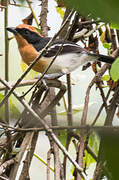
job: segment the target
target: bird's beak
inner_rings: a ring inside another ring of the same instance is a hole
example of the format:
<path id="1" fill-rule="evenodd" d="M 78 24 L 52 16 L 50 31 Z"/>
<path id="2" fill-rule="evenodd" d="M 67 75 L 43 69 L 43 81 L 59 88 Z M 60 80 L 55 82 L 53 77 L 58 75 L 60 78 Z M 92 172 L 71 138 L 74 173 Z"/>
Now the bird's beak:
<path id="1" fill-rule="evenodd" d="M 17 31 L 15 27 L 7 27 L 6 29 L 10 32 L 14 33 L 12 34 L 17 34 Z"/>

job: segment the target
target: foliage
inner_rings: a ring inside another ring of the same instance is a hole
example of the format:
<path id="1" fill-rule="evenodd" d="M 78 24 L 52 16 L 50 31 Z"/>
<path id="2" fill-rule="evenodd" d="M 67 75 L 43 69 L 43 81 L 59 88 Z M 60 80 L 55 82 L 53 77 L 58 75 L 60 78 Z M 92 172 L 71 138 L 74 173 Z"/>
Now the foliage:
<path id="1" fill-rule="evenodd" d="M 66 142 L 67 132 L 66 130 L 62 130 L 59 132 L 59 136 L 58 137 L 61 142 L 64 146 L 66 146 Z"/>
<path id="2" fill-rule="evenodd" d="M 115 29 L 119 30 L 119 24 L 117 24 L 111 23 L 110 26 L 111 29 Z"/>
<path id="3" fill-rule="evenodd" d="M 79 0 L 81 1 L 77 0 L 64 0 L 64 2 L 72 8 L 76 9 L 78 12 L 85 16 L 92 15 L 90 16 L 94 18 L 94 19 L 98 17 L 100 17 L 102 21 L 109 22 L 117 23 L 118 25 L 119 21 L 118 19 L 119 5 L 119 1 L 117 0 L 111 1 L 113 0 L 91 0 L 89 4 L 89 0 Z"/>
<path id="4" fill-rule="evenodd" d="M 60 7 L 56 7 L 57 12 L 60 14 L 61 18 L 64 18 L 64 13 L 65 13 L 64 9 Z"/>
<path id="5" fill-rule="evenodd" d="M 9 98 L 10 112 L 10 118 L 13 119 L 17 119 L 20 115 L 20 113 L 18 109 L 13 103 L 12 99 L 10 98 Z M 5 109 L 3 105 L 1 109 L 0 107 L 0 118 L 3 119 L 4 119 L 5 111 Z M 1 100 L 5 97 L 4 96 L 1 92 L 0 95 L 0 101 L 3 101 Z"/>
<path id="6" fill-rule="evenodd" d="M 101 79 L 104 81 L 109 81 L 110 80 L 110 76 L 106 74 L 104 75 L 103 75 Z"/>
<path id="7" fill-rule="evenodd" d="M 119 56 L 114 62 L 111 67 L 110 73 L 113 80 L 116 81 L 119 79 Z"/>
<path id="8" fill-rule="evenodd" d="M 24 3 L 26 1 L 24 0 L 16 0 L 20 2 L 20 3 Z"/>

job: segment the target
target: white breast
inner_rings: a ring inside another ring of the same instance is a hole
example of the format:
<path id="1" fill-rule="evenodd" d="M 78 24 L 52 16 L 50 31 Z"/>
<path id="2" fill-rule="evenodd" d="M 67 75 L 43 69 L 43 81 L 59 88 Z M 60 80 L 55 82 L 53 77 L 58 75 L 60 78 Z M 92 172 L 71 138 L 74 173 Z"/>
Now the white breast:
<path id="1" fill-rule="evenodd" d="M 93 60 L 93 61 L 98 59 L 95 57 L 93 57 L 85 53 L 71 53 L 69 54 L 59 55 L 55 60 L 48 72 L 49 73 L 54 73 L 61 72 L 65 74 L 69 73 L 77 68 L 81 65 L 82 65 L 87 62 Z"/>

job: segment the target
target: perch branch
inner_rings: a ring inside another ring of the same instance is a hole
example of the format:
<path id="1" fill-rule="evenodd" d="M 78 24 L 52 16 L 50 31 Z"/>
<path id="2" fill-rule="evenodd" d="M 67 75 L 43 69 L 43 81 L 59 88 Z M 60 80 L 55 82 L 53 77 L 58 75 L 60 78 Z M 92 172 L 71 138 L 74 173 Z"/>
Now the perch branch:
<path id="1" fill-rule="evenodd" d="M 31 79 L 27 80 L 22 80 L 21 83 L 16 87 L 28 86 L 32 85 L 38 80 L 36 79 L 29 80 Z M 0 87 L 0 91 L 2 91 L 6 89 L 7 87 L 3 85 L 1 86 Z M 9 84 L 12 88 L 15 84 L 15 82 L 9 82 Z"/>

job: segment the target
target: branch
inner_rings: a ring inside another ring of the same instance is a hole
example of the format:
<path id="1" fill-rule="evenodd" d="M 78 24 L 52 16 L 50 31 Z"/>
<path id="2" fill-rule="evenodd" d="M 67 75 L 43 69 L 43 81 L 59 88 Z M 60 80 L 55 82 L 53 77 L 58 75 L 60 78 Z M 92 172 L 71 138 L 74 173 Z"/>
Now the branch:
<path id="1" fill-rule="evenodd" d="M 72 92 L 71 81 L 71 77 L 69 73 L 67 76 L 67 84 L 68 88 L 67 86 L 68 92 L 68 105 L 67 118 L 68 124 L 69 126 L 73 125 L 73 121 L 72 112 Z"/>
<path id="2" fill-rule="evenodd" d="M 15 158 L 11 159 L 5 162 L 1 165 L 0 166 L 0 175 L 2 175 L 5 171 L 6 173 L 7 168 L 15 163 Z"/>
<path id="3" fill-rule="evenodd" d="M 5 80 L 8 81 L 9 81 L 9 43 L 8 36 L 8 32 L 6 28 L 8 25 L 8 6 L 9 2 L 8 1 L 4 1 L 4 4 L 6 8 L 5 7 L 4 14 L 5 12 L 4 17 L 4 25 L 5 39 Z M 8 124 L 9 122 L 9 101 L 6 101 L 5 106 L 5 120 Z M 7 92 L 7 88 L 5 91 L 5 95 L 6 95 L 8 91 Z"/>
<path id="4" fill-rule="evenodd" d="M 100 115 L 101 111 L 102 112 L 104 105 L 104 101 L 100 108 L 94 120 L 91 125 L 92 126 L 94 126 L 97 120 Z M 105 100 L 107 101 L 109 96 L 111 92 L 111 88 L 110 88 L 106 96 Z"/>
<path id="5" fill-rule="evenodd" d="M 20 175 L 19 180 L 23 180 L 27 177 L 29 177 L 29 170 L 31 162 L 35 149 L 37 141 L 38 136 L 38 132 L 36 133 L 37 132 L 33 132 L 29 138 L 29 143 L 27 153 L 25 158 L 23 162 L 24 162 L 24 164 Z"/>
<path id="6" fill-rule="evenodd" d="M 118 133 L 119 129 L 119 126 L 108 126 L 110 125 L 102 126 L 95 126 L 83 125 L 85 126 L 79 125 L 81 126 L 49 126 L 50 129 L 55 130 L 79 130 L 85 129 L 87 131 L 95 131 L 99 132 L 101 131 L 106 133 L 109 132 L 114 131 Z M 43 127 L 35 128 L 37 127 L 31 128 L 18 128 L 7 125 L 3 123 L 0 123 L 0 127 L 1 125 L 0 129 L 3 129 L 7 127 L 9 131 L 20 132 L 30 132 L 34 131 L 35 132 L 39 131 L 43 131 L 46 129 Z M 7 143 L 6 142 L 5 140 L 2 144 L 1 142 L 0 145 L 3 144 Z"/>
<path id="7" fill-rule="evenodd" d="M 1 176 L 0 175 L 1 180 L 10 180 L 8 178 Z"/>
<path id="8" fill-rule="evenodd" d="M 49 28 L 48 29 L 47 21 L 48 7 L 48 0 L 42 0 L 41 3 L 41 7 L 40 20 L 41 31 L 43 36 L 47 37 L 48 36 L 48 32 Z"/>
<path id="9" fill-rule="evenodd" d="M 67 21 L 67 23 L 64 29 L 60 32 L 60 34 L 59 34 L 59 39 L 63 39 L 67 33 L 67 31 L 69 27 L 69 23 L 70 23 L 70 18 L 69 21 Z M 70 13 L 71 13 L 71 9 L 68 8 L 67 7 L 64 16 L 62 24 L 65 22 L 66 19 L 66 20 Z M 71 17 L 70 17 L 71 18 Z"/>
<path id="10" fill-rule="evenodd" d="M 33 134 L 29 132 L 30 133 L 27 133 L 21 145 L 20 150 L 16 157 L 15 158 L 15 162 L 17 163 L 15 163 L 13 168 L 11 172 L 10 179 L 15 180 L 18 169 L 21 161 L 24 153 L 29 143 L 29 136 L 30 136 Z"/>
<path id="11" fill-rule="evenodd" d="M 86 94 L 84 108 L 82 117 L 81 121 L 85 124 L 87 116 L 88 109 L 89 95 L 91 88 L 94 84 L 96 81 L 97 77 L 100 78 L 106 71 L 108 67 L 108 65 L 106 64 L 104 65 L 103 66 L 101 69 L 92 80 L 88 87 Z"/>
<path id="12" fill-rule="evenodd" d="M 75 167 L 84 179 L 85 180 L 87 180 L 87 176 L 86 175 L 83 171 L 83 169 L 79 166 L 77 162 L 73 160 L 73 159 L 62 144 L 61 143 L 54 133 L 53 132 L 49 127 L 44 121 L 44 120 L 41 119 L 37 114 L 29 105 L 24 99 L 20 99 L 18 93 L 17 94 L 14 90 L 13 94 L 22 104 L 36 119 L 37 120 L 41 123 L 45 130 L 51 137 L 53 140 L 62 151 L 68 158 L 70 161 Z M 0 77 L 0 81 L 5 85 L 6 85 L 11 91 L 12 87 L 10 87 L 8 83 L 4 80 L 3 81 Z"/>
<path id="13" fill-rule="evenodd" d="M 96 168 L 93 176 L 93 180 L 97 180 L 97 177 L 101 176 L 100 175 L 101 170 L 102 172 L 102 162 L 100 161 L 96 166 Z"/>
<path id="14" fill-rule="evenodd" d="M 116 92 L 115 92 L 110 105 L 108 109 L 107 114 L 105 121 L 105 125 L 112 125 L 113 118 L 117 107 L 119 103 L 119 87 L 118 85 Z"/>
<path id="15" fill-rule="evenodd" d="M 17 87 L 27 86 L 32 85 L 38 80 L 36 79 L 29 80 L 31 79 L 27 80 L 22 80 L 21 83 L 19 83 Z M 2 91 L 6 89 L 7 89 L 7 87 L 3 85 L 1 86 L 0 87 L 0 91 Z M 9 82 L 9 84 L 12 88 L 15 84 L 15 82 Z"/>
<path id="16" fill-rule="evenodd" d="M 50 163 L 52 151 L 52 147 L 47 153 L 47 180 L 50 180 Z"/>

